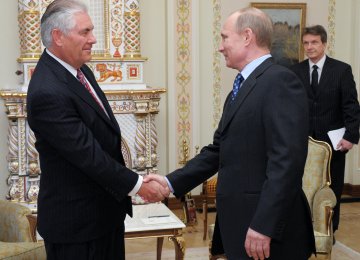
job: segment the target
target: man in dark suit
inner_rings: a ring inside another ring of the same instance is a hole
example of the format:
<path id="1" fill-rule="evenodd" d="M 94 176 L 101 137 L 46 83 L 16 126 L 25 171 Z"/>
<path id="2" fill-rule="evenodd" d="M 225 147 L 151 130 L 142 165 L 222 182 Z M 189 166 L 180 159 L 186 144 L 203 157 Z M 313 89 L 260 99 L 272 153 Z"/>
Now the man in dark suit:
<path id="1" fill-rule="evenodd" d="M 151 202 L 163 199 L 169 192 L 156 182 L 144 183 L 138 174 L 126 168 L 121 151 L 121 136 L 120 129 L 104 94 L 98 85 L 92 71 L 84 64 L 91 59 L 91 49 L 96 40 L 93 34 L 93 26 L 85 5 L 73 0 L 56 0 L 49 5 L 41 20 L 41 33 L 43 42 L 46 48 L 38 62 L 28 88 L 27 104 L 28 122 L 36 137 L 36 147 L 39 153 L 42 174 L 38 202 L 38 231 L 44 239 L 48 260 L 89 259 L 125 259 L 124 246 L 124 220 L 126 214 L 132 215 L 131 195 L 138 194 Z"/>
<path id="2" fill-rule="evenodd" d="M 340 201 L 344 183 L 345 155 L 359 140 L 359 129 L 360 111 L 356 88 L 352 72 L 351 66 L 343 62 L 328 57 L 325 53 L 327 42 L 327 34 L 325 29 L 320 25 L 305 28 L 302 37 L 302 41 L 305 52 L 309 59 L 295 65 L 291 68 L 300 78 L 306 88 L 308 99 L 310 120 L 309 135 L 318 140 L 328 142 L 333 148 L 327 132 L 345 127 L 345 133 L 333 151 L 330 169 L 332 181 L 331 187 L 336 195 L 337 200 L 337 204 L 334 210 L 333 225 L 333 230 L 336 231 L 339 225 L 340 207 Z"/>
<path id="3" fill-rule="evenodd" d="M 305 89 L 294 73 L 282 66 L 274 64 L 270 54 L 271 38 L 273 27 L 271 20 L 265 13 L 255 8 L 245 8 L 230 15 L 221 31 L 222 40 L 219 50 L 225 57 L 227 67 L 240 71 L 234 83 L 234 88 L 225 101 L 223 114 L 213 138 L 213 143 L 203 148 L 200 153 L 191 160 L 182 168 L 166 176 L 151 176 L 145 181 L 155 179 L 164 185 L 170 185 L 178 198 L 218 172 L 217 192 L 216 203 L 220 232 L 226 256 L 231 260 L 248 259 L 281 259 L 306 260 L 314 250 L 314 239 L 309 206 L 302 190 L 302 178 L 307 154 L 308 132 L 308 115 Z"/>

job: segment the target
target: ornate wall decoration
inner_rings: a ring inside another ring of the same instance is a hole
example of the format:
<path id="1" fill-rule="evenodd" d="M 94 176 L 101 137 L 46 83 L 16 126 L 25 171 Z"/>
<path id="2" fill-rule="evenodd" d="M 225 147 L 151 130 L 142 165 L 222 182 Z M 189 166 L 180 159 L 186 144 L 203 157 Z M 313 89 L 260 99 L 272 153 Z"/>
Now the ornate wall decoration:
<path id="1" fill-rule="evenodd" d="M 124 12 L 123 7 L 123 2 L 119 0 L 112 0 L 112 7 L 110 16 L 111 22 L 111 40 L 115 49 L 116 50 L 112 52 L 112 56 L 116 58 L 121 56 L 121 54 L 119 50 L 120 47 L 123 47 L 123 23 L 124 23 L 123 19 L 123 15 L 120 15 Z"/>
<path id="2" fill-rule="evenodd" d="M 176 56 L 176 86 L 177 108 L 177 115 L 176 119 L 177 127 L 177 152 L 178 162 L 182 160 L 182 144 L 184 139 L 191 148 L 191 124 L 190 120 L 191 116 L 191 90 L 192 86 L 191 69 L 191 50 L 190 46 L 192 33 L 191 30 L 191 0 L 177 0 L 176 13 Z"/>
<path id="3" fill-rule="evenodd" d="M 39 26 L 41 14 L 39 10 L 39 5 L 38 1 L 30 0 L 19 0 L 19 23 L 20 45 L 20 52 L 22 58 L 36 58 L 40 57 L 41 53 L 41 47 L 40 26 Z"/>
<path id="4" fill-rule="evenodd" d="M 328 20 L 328 44 L 327 48 L 328 48 L 328 55 L 334 57 L 335 53 L 334 54 L 335 36 L 335 19 L 336 7 L 335 9 L 336 4 L 336 0 L 329 0 Z"/>
<path id="5" fill-rule="evenodd" d="M 140 57 L 140 19 L 139 6 L 138 1 L 131 0 L 127 0 L 125 6 L 124 21 L 125 19 L 125 32 L 124 30 L 125 36 L 125 52 L 124 56 L 132 58 L 133 57 Z"/>
<path id="6" fill-rule="evenodd" d="M 157 173 L 157 134 L 154 119 L 159 110 L 159 106 L 160 94 L 164 93 L 165 89 L 148 89 L 146 90 L 131 90 L 123 91 L 119 90 L 107 91 L 105 93 L 115 115 L 117 121 L 121 128 L 122 136 L 122 150 L 126 165 L 139 174 L 144 175 L 148 173 Z M 26 121 L 26 93 L 14 91 L 1 91 L 0 96 L 4 101 L 9 124 L 8 135 L 8 156 L 7 156 L 9 175 L 8 181 L 9 191 L 7 198 L 12 201 L 36 204 L 37 198 L 39 191 L 40 174 L 39 159 L 38 153 L 35 147 L 35 138 L 34 134 L 29 127 Z M 145 203 L 137 196 L 132 198 L 134 203 Z"/>
<path id="7" fill-rule="evenodd" d="M 221 74 L 221 67 L 220 65 L 221 55 L 218 49 L 221 39 L 220 30 L 221 32 L 221 4 L 220 0 L 213 0 L 213 31 L 212 29 L 213 35 L 213 127 L 216 128 L 219 122 L 221 115 Z"/>
<path id="8" fill-rule="evenodd" d="M 97 40 L 97 44 L 93 46 L 92 51 L 93 58 L 88 64 L 93 71 L 99 83 L 104 90 L 111 90 L 115 89 L 114 85 L 117 85 L 116 89 L 143 89 L 147 87 L 143 80 L 143 64 L 147 59 L 141 56 L 140 43 L 140 23 L 139 0 L 106 0 L 102 1 L 92 0 L 87 0 L 88 10 L 94 24 L 94 34 Z M 22 68 L 20 74 L 23 79 L 22 91 L 27 91 L 27 87 L 31 78 L 33 70 L 37 63 L 37 61 L 44 49 L 41 41 L 40 28 L 40 20 L 47 7 L 53 0 L 18 0 L 20 38 L 21 54 L 18 60 Z"/>
<path id="9" fill-rule="evenodd" d="M 86 0 L 88 11 L 95 28 L 93 32 L 98 41 L 92 50 L 93 58 L 88 64 L 106 95 L 117 121 L 121 127 L 122 137 L 122 152 L 127 166 L 139 174 L 156 173 L 157 159 L 157 139 L 154 118 L 159 111 L 160 94 L 164 93 L 165 89 L 156 89 L 146 86 L 143 77 L 143 63 L 148 59 L 141 57 L 140 46 L 140 23 L 139 0 Z M 18 71 L 17 75 L 21 75 L 22 88 L 9 91 L 0 91 L 0 96 L 4 101 L 9 122 L 8 139 L 8 162 L 9 176 L 7 181 L 9 188 L 7 199 L 14 201 L 35 205 L 35 211 L 39 187 L 40 176 L 39 157 L 35 147 L 35 136 L 27 124 L 26 105 L 26 96 L 27 88 L 38 60 L 45 47 L 41 44 L 40 25 L 40 20 L 47 7 L 54 0 L 18 0 L 18 19 L 20 34 L 21 55 L 18 59 L 22 71 Z M 141 204 L 143 201 L 134 196 L 133 201 Z"/>

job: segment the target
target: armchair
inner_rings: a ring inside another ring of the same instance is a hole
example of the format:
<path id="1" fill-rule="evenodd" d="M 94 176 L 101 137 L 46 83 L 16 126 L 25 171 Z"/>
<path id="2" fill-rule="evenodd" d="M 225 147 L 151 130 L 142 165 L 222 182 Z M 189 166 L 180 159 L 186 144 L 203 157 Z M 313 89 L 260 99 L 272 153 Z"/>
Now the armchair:
<path id="1" fill-rule="evenodd" d="M 36 222 L 35 222 L 30 209 L 20 204 L 3 200 L 0 200 L 0 259 L 19 260 L 25 259 L 32 260 L 39 260 L 46 259 L 45 248 L 43 242 L 36 242 Z"/>
<path id="2" fill-rule="evenodd" d="M 203 240 L 206 240 L 208 224 L 208 216 L 207 216 L 209 204 L 215 207 L 216 191 L 217 179 L 217 175 L 209 180 L 206 180 L 203 184 L 202 190 L 203 200 L 203 210 L 204 218 L 203 223 L 204 231 L 203 236 Z"/>
<path id="3" fill-rule="evenodd" d="M 333 236 L 332 223 L 333 209 L 336 204 L 336 198 L 333 192 L 329 187 L 331 183 L 330 168 L 330 164 L 332 153 L 330 145 L 325 142 L 315 140 L 309 136 L 308 153 L 303 178 L 303 188 L 311 209 L 317 254 L 324 255 L 329 259 L 331 258 L 331 254 L 333 242 Z"/>

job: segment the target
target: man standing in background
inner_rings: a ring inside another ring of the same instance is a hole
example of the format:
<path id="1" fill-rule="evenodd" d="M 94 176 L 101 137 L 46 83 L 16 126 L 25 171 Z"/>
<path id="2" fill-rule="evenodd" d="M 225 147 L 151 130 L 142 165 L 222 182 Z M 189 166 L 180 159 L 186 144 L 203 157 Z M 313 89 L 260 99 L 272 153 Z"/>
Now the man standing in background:
<path id="1" fill-rule="evenodd" d="M 331 178 L 332 182 L 331 187 L 336 195 L 337 203 L 334 209 L 333 224 L 333 230 L 336 231 L 339 225 L 340 211 L 340 200 L 344 184 L 345 154 L 359 141 L 359 131 L 360 111 L 357 92 L 352 72 L 351 66 L 345 63 L 329 57 L 325 54 L 327 43 L 327 34 L 325 29 L 320 25 L 305 28 L 302 35 L 302 41 L 305 52 L 309 59 L 295 65 L 291 68 L 300 78 L 306 88 L 308 99 L 310 120 L 309 135 L 318 140 L 324 141 L 330 144 L 333 150 L 330 168 Z M 345 133 L 334 149 L 328 135 L 328 131 L 337 130 L 345 127 Z"/>

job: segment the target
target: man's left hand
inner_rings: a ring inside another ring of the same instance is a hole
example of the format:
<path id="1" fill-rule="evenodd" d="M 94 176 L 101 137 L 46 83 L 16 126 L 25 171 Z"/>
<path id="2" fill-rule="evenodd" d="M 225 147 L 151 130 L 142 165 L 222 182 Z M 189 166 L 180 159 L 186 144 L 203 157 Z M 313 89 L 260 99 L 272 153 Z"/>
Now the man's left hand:
<path id="1" fill-rule="evenodd" d="M 339 143 L 337 145 L 337 149 L 338 149 L 343 152 L 350 151 L 348 150 L 352 149 L 353 145 L 352 143 L 344 139 L 341 139 Z"/>
<path id="2" fill-rule="evenodd" d="M 248 255 L 250 257 L 256 260 L 263 260 L 270 257 L 270 246 L 271 238 L 267 236 L 261 234 L 249 228 L 246 237 L 245 244 L 245 248 Z"/>

